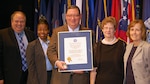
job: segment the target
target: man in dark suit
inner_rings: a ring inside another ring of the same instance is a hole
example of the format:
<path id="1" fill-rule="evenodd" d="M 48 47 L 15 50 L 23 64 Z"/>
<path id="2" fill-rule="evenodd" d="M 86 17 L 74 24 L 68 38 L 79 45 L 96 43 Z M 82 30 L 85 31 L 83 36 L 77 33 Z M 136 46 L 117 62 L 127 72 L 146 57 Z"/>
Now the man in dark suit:
<path id="1" fill-rule="evenodd" d="M 66 23 L 68 23 L 60 27 L 54 29 L 53 32 L 51 39 L 50 45 L 49 45 L 47 53 L 48 55 L 48 57 L 54 68 L 52 72 L 52 75 L 51 84 L 89 84 L 89 73 L 87 72 L 82 71 L 70 72 L 58 72 L 57 69 L 66 69 L 66 67 L 62 66 L 66 63 L 65 62 L 58 59 L 58 32 L 65 31 L 72 32 L 82 30 L 86 30 L 89 28 L 82 27 L 80 24 L 81 16 L 79 8 L 76 6 L 72 6 L 68 7 L 66 14 Z"/>
<path id="2" fill-rule="evenodd" d="M 26 58 L 24 52 L 26 50 L 27 44 L 35 39 L 34 33 L 31 31 L 25 28 L 26 22 L 26 17 L 24 13 L 20 11 L 15 11 L 11 16 L 11 27 L 0 30 L 0 84 L 26 84 L 28 72 L 26 62 Z"/>

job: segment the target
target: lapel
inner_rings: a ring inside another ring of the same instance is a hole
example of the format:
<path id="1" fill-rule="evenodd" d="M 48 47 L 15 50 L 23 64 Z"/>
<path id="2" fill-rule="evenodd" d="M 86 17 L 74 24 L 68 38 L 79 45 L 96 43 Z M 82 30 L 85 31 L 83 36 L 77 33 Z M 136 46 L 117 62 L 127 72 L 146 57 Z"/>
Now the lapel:
<path id="1" fill-rule="evenodd" d="M 30 36 L 26 29 L 24 29 L 25 34 L 28 42 L 32 41 L 31 40 Z"/>
<path id="2" fill-rule="evenodd" d="M 45 55 L 41 44 L 39 39 L 37 37 L 35 44 L 35 61 L 37 65 L 38 68 L 42 66 L 42 69 L 40 69 L 42 72 L 43 70 L 46 71 L 46 64 Z M 45 71 L 43 74 L 44 76 Z"/>
<path id="3" fill-rule="evenodd" d="M 144 43 L 144 41 L 142 41 L 137 48 L 134 54 L 133 59 L 137 56 L 138 56 L 139 53 L 141 53 L 142 47 Z M 128 47 L 126 55 L 127 57 L 128 58 L 132 49 L 133 45 L 133 43 L 130 43 Z"/>
<path id="4" fill-rule="evenodd" d="M 17 41 L 15 34 L 12 28 L 9 28 L 8 31 L 9 31 L 9 35 L 12 41 L 18 44 Z"/>
<path id="5" fill-rule="evenodd" d="M 11 41 L 13 42 L 16 47 L 18 51 L 19 52 L 20 52 L 18 42 L 16 38 L 15 34 L 12 28 L 9 28 L 8 30 Z"/>
<path id="6" fill-rule="evenodd" d="M 138 56 L 139 53 L 141 53 L 143 44 L 144 44 L 144 41 L 140 42 L 140 43 L 136 50 L 134 54 L 133 59 L 137 56 Z"/>
<path id="7" fill-rule="evenodd" d="M 88 28 L 84 28 L 84 27 L 80 25 L 79 31 L 80 30 L 86 30 Z"/>
<path id="8" fill-rule="evenodd" d="M 37 37 L 35 44 L 35 57 L 34 61 L 35 59 L 36 68 L 38 68 L 37 73 L 38 74 L 40 75 L 38 76 L 44 76 L 44 78 L 45 78 L 47 74 L 46 73 L 46 64 L 45 55 L 41 44 L 39 39 Z"/>
<path id="9" fill-rule="evenodd" d="M 67 24 L 65 24 L 62 29 L 64 30 L 62 31 L 69 31 L 68 28 Z"/>
<path id="10" fill-rule="evenodd" d="M 133 46 L 133 42 L 132 44 L 131 42 L 126 50 L 126 52 L 127 52 L 125 56 L 126 56 L 126 60 L 127 62 L 128 58 Z"/>
<path id="11" fill-rule="evenodd" d="M 39 39 L 36 40 L 36 45 L 37 55 L 42 55 L 38 57 L 42 58 L 40 57 L 44 58 L 42 56 L 46 57 L 45 56 L 44 51 L 43 52 L 42 44 L 41 44 Z M 39 53 L 39 51 L 40 51 L 40 52 Z M 40 60 L 40 59 L 39 58 L 39 60 Z"/>

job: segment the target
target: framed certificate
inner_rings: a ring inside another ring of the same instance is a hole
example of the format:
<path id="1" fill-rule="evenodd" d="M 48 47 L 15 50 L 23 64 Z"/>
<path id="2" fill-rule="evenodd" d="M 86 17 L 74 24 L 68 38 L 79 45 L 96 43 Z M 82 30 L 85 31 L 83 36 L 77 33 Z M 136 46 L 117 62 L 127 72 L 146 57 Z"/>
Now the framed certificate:
<path id="1" fill-rule="evenodd" d="M 80 70 L 87 71 L 89 71 L 93 69 L 93 58 L 92 41 L 92 31 L 90 30 L 81 30 L 83 31 L 73 32 L 59 32 L 58 35 L 58 56 L 59 60 L 64 61 L 66 63 L 67 67 L 67 69 L 65 70 L 59 70 L 59 72 L 68 72 Z"/>

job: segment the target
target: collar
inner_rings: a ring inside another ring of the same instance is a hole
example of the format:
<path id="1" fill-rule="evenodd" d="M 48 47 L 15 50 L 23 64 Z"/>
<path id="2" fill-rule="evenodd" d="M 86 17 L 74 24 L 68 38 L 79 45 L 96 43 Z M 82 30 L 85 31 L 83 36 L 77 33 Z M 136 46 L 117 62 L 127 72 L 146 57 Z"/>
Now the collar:
<path id="1" fill-rule="evenodd" d="M 47 41 L 45 43 L 39 36 L 38 38 L 41 44 L 47 44 L 47 46 L 50 42 L 51 41 L 47 39 Z"/>
<path id="2" fill-rule="evenodd" d="M 17 36 L 20 35 L 21 37 L 26 33 L 23 31 L 19 33 L 15 32 L 14 32 Z"/>
<path id="3" fill-rule="evenodd" d="M 73 31 L 72 29 L 68 24 L 68 28 L 69 32 L 79 31 L 80 26 L 78 24 L 77 29 L 76 27 Z"/>

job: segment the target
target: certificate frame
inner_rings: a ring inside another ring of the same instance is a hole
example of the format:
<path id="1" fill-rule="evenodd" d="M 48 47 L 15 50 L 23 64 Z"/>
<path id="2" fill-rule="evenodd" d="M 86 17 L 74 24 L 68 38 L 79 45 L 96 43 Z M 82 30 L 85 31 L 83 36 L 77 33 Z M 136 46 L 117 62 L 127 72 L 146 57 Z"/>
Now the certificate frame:
<path id="1" fill-rule="evenodd" d="M 67 64 L 67 69 L 63 70 L 58 69 L 59 72 L 65 72 L 80 71 L 89 71 L 93 70 L 93 55 L 92 40 L 92 30 L 79 30 L 81 31 L 73 32 L 64 31 L 62 32 L 58 32 L 58 58 L 61 62 L 62 61 L 66 62 L 66 54 L 65 50 L 67 50 L 66 47 L 67 49 L 65 42 L 66 44 L 66 40 L 64 39 L 68 39 L 70 41 L 69 39 L 74 39 L 74 38 L 78 39 L 82 38 L 81 39 L 83 38 L 84 40 L 85 41 L 80 43 L 82 44 L 80 45 L 85 45 L 87 47 L 85 48 L 83 48 L 83 46 L 82 47 L 81 49 L 84 49 L 82 50 L 80 51 L 86 51 L 83 53 L 85 53 L 84 57 L 87 59 L 85 59 L 81 62 L 81 61 L 76 61 L 80 63 L 75 64 L 77 63 L 73 64 L 69 64 L 65 63 Z M 86 63 L 82 63 L 84 60 L 85 62 Z M 83 43 L 85 42 L 85 44 Z M 75 43 L 74 45 L 76 45 Z"/>

